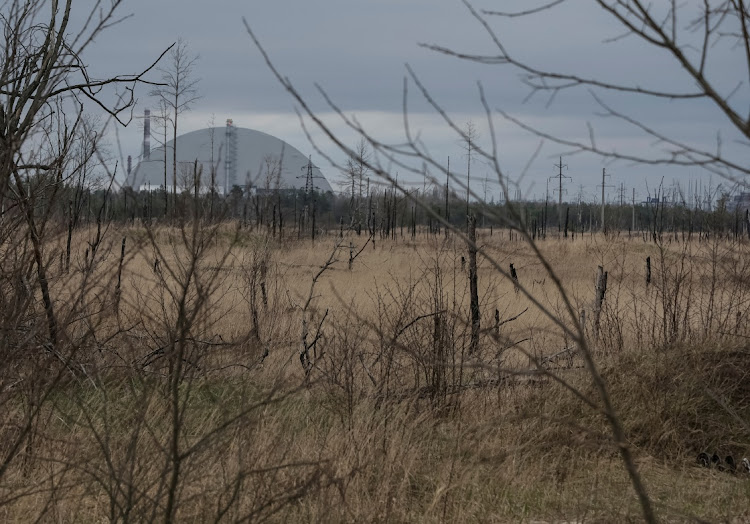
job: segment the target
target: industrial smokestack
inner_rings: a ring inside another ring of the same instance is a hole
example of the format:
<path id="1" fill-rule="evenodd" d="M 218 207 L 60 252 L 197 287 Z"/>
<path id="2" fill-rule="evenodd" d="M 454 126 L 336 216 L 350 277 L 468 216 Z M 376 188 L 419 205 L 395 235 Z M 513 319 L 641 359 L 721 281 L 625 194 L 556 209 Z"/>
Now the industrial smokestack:
<path id="1" fill-rule="evenodd" d="M 228 195 L 231 188 L 235 183 L 236 168 L 237 138 L 232 118 L 226 120 L 225 145 L 226 149 L 224 163 L 225 170 L 224 195 Z"/>
<path id="2" fill-rule="evenodd" d="M 228 196 L 229 184 L 229 173 L 231 169 L 231 160 L 227 154 L 227 158 L 225 160 L 225 171 L 224 192 L 224 196 Z M 229 117 L 226 121 L 226 131 L 225 136 L 227 149 L 229 149 L 229 144 L 231 141 L 231 129 L 233 125 L 233 120 Z"/>
<path id="3" fill-rule="evenodd" d="M 143 147 L 143 151 L 142 156 L 143 160 L 150 160 L 150 110 L 145 108 L 144 113 L 144 128 Z"/>

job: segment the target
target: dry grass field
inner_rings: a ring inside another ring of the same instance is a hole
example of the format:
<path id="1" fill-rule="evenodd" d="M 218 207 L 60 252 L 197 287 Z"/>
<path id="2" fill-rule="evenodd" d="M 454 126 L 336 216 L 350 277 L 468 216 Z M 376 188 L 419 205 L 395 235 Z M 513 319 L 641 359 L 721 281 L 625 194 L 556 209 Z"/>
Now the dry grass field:
<path id="1" fill-rule="evenodd" d="M 580 322 L 598 374 L 603 378 L 656 514 L 666 521 L 747 521 L 750 517 L 750 474 L 697 466 L 699 452 L 741 458 L 750 455 L 750 327 L 750 244 L 717 237 L 647 241 L 640 235 L 587 235 L 539 241 L 539 252 L 506 230 L 479 232 L 480 344 L 470 352 L 469 287 L 466 244 L 457 234 L 368 240 L 365 235 L 323 236 L 315 241 L 278 241 L 226 225 L 147 230 L 137 227 L 109 231 L 92 265 L 86 250 L 93 231 L 79 232 L 69 273 L 62 270 L 54 253 L 49 255 L 49 280 L 61 334 L 59 348 L 9 355 L 2 367 L 0 451 L 7 460 L 0 483 L 0 521 L 98 522 L 167 520 L 171 514 L 179 522 L 244 521 L 403 522 L 407 521 L 594 522 L 639 521 L 641 508 L 614 441 L 602 401 L 574 336 Z M 595 299 L 598 265 L 607 271 L 607 289 L 597 326 Z M 44 332 L 44 314 L 26 320 L 28 333 Z M 117 284 L 122 237 L 127 240 L 119 290 Z M 511 263 L 517 270 L 518 284 L 506 275 Z M 651 282 L 646 283 L 646 256 L 651 260 Z"/>

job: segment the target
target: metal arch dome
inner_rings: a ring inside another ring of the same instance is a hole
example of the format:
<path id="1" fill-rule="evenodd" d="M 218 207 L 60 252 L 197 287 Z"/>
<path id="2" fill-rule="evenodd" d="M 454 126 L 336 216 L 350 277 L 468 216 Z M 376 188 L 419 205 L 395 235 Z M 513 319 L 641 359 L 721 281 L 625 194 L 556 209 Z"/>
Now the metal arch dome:
<path id="1" fill-rule="evenodd" d="M 265 189 L 278 189 L 306 188 L 308 157 L 281 139 L 260 131 L 234 126 L 229 120 L 226 127 L 212 127 L 189 132 L 177 137 L 177 185 L 180 190 L 193 189 L 192 175 L 196 160 L 201 167 L 201 184 L 206 191 L 211 185 L 212 164 L 214 168 L 216 192 L 227 194 L 235 185 L 246 188 Z M 164 185 L 164 164 L 166 151 L 167 186 L 171 188 L 173 183 L 172 139 L 163 147 L 158 147 L 148 152 L 129 174 L 128 183 L 137 190 L 156 189 Z M 313 162 L 312 177 L 314 188 L 319 191 L 332 191 L 331 185 Z"/>

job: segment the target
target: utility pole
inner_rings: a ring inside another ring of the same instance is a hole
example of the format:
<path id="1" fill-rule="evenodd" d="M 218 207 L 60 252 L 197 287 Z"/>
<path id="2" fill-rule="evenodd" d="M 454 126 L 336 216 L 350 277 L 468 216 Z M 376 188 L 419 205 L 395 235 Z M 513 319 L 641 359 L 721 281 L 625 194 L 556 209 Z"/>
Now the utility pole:
<path id="1" fill-rule="evenodd" d="M 448 238 L 449 230 L 450 229 L 448 224 L 450 216 L 449 215 L 449 191 L 450 169 L 450 157 L 448 156 L 447 168 L 446 175 L 445 200 L 445 218 L 446 222 L 445 229 L 445 233 L 446 239 Z"/>
<path id="2" fill-rule="evenodd" d="M 548 211 L 549 189 L 549 177 L 547 180 L 545 199 L 544 215 L 543 224 L 543 235 L 546 240 L 546 231 L 548 215 Z"/>
<path id="3" fill-rule="evenodd" d="M 483 182 L 483 191 L 482 214 L 482 228 L 486 227 L 486 215 L 485 210 L 487 206 L 487 190 L 488 178 L 486 172 Z"/>
<path id="4" fill-rule="evenodd" d="M 620 187 L 618 190 L 620 199 L 620 202 L 619 207 L 617 211 L 617 220 L 616 220 L 618 229 L 620 226 L 620 218 L 624 204 L 624 195 L 625 193 L 624 182 L 621 182 Z"/>
<path id="5" fill-rule="evenodd" d="M 633 188 L 632 191 L 632 231 L 635 232 L 635 188 Z"/>
<path id="6" fill-rule="evenodd" d="M 601 198 L 601 227 L 603 232 L 605 229 L 605 187 L 612 187 L 605 184 L 605 178 L 612 175 L 606 175 L 606 169 L 604 168 L 602 169 Z"/>
<path id="7" fill-rule="evenodd" d="M 311 154 L 308 159 L 308 165 L 302 166 L 301 170 L 305 171 L 305 199 L 303 212 L 306 220 L 308 215 L 309 207 L 309 200 L 312 196 L 312 224 L 311 237 L 314 243 L 315 237 L 315 210 L 316 200 L 314 180 L 316 178 L 325 178 L 321 176 L 317 176 L 313 174 L 313 169 L 318 167 L 312 163 Z M 297 176 L 298 179 L 304 178 L 301 176 Z"/>
<path id="8" fill-rule="evenodd" d="M 562 188 L 563 178 L 567 178 L 570 179 L 570 177 L 563 175 L 562 170 L 564 168 L 568 169 L 568 166 L 563 164 L 560 156 L 560 163 L 553 166 L 559 168 L 559 173 L 554 176 L 548 178 L 551 179 L 557 178 L 559 180 L 558 197 L 558 232 L 562 231 L 561 230 L 562 224 L 562 198 L 563 190 Z"/>
<path id="9" fill-rule="evenodd" d="M 308 164 L 301 169 L 306 169 L 305 186 L 305 193 L 309 195 L 313 189 L 313 166 L 311 160 L 311 154 L 308 160 Z"/>

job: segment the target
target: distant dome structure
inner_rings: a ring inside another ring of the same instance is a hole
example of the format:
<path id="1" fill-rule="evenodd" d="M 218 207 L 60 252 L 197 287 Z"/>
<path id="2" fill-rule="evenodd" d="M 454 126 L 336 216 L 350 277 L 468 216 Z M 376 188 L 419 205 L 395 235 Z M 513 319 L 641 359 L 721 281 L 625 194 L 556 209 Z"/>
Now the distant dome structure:
<path id="1" fill-rule="evenodd" d="M 332 191 L 331 186 L 322 173 L 304 154 L 283 140 L 257 130 L 236 127 L 230 118 L 225 128 L 213 127 L 190 132 L 177 137 L 177 191 L 194 191 L 194 176 L 196 159 L 200 173 L 201 192 L 209 192 L 212 182 L 212 165 L 215 192 L 226 195 L 236 186 L 252 192 L 272 191 L 278 189 L 312 189 L 322 192 Z M 164 186 L 164 164 L 166 155 L 167 186 L 171 189 L 173 182 L 173 141 L 167 142 L 166 147 L 150 148 L 150 116 L 147 110 L 145 118 L 143 148 L 140 161 L 128 174 L 128 184 L 139 190 L 154 190 Z"/>

